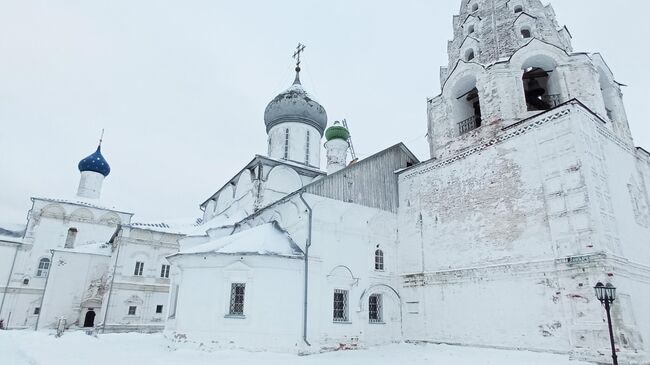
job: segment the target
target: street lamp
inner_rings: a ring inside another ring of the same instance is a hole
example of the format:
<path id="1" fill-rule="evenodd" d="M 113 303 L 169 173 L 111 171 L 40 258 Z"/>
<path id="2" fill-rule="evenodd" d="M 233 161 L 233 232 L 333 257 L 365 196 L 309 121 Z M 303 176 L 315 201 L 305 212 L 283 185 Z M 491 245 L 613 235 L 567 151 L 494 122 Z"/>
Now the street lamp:
<path id="1" fill-rule="evenodd" d="M 596 296 L 600 302 L 604 305 L 607 313 L 607 317 L 609 330 L 610 339 L 612 351 L 613 364 L 618 365 L 617 356 L 616 352 L 611 319 L 610 310 L 611 304 L 614 302 L 616 294 L 616 288 L 610 283 L 604 284 L 599 281 L 594 288 Z"/>

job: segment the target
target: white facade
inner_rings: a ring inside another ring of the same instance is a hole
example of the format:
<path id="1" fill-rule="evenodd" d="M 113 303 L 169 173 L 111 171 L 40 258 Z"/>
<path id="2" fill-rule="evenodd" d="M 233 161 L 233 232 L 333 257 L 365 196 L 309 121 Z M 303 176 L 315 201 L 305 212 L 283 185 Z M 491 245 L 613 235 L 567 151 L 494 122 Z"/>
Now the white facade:
<path id="1" fill-rule="evenodd" d="M 95 171 L 81 171 L 78 195 L 70 200 L 34 198 L 25 230 L 19 237 L 0 237 L 0 319 L 6 329 L 23 328 L 40 329 L 57 328 L 62 324 L 67 328 L 100 328 L 104 331 L 161 331 L 166 316 L 171 268 L 162 273 L 162 265 L 169 265 L 165 257 L 178 251 L 177 241 L 182 235 L 167 225 L 155 225 L 131 224 L 132 214 L 99 205 L 101 188 L 105 175 Z M 96 153 L 83 160 L 79 168 L 96 168 L 98 160 L 106 175 L 110 170 L 97 149 Z M 140 275 L 134 274 L 135 259 L 146 266 Z M 128 311 L 131 306 L 136 306 L 136 313 L 132 315 Z"/>

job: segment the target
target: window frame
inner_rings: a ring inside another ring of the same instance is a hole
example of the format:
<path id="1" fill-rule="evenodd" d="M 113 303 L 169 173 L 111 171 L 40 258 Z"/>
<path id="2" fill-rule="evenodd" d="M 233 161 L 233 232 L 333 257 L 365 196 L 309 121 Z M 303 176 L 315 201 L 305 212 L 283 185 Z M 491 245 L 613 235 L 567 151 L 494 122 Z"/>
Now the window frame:
<path id="1" fill-rule="evenodd" d="M 369 323 L 374 324 L 380 324 L 384 323 L 383 312 L 383 298 L 382 294 L 375 293 L 368 297 L 368 317 Z M 374 303 L 372 302 L 374 298 Z"/>
<path id="2" fill-rule="evenodd" d="M 134 272 L 133 276 L 138 276 L 143 277 L 144 263 L 143 261 L 136 261 L 135 265 Z"/>
<path id="3" fill-rule="evenodd" d="M 162 264 L 161 267 L 161 271 L 160 278 L 167 279 L 169 279 L 171 265 L 169 264 Z"/>
<path id="4" fill-rule="evenodd" d="M 246 283 L 238 282 L 232 282 L 230 288 L 230 299 L 229 304 L 228 317 L 245 317 L 245 301 L 246 287 Z"/>
<path id="5" fill-rule="evenodd" d="M 51 267 L 51 262 L 50 258 L 44 257 L 43 257 L 39 259 L 36 273 L 36 277 L 40 277 L 41 278 L 46 277 L 49 275 L 49 271 Z"/>
<path id="6" fill-rule="evenodd" d="M 349 314 L 349 290 L 341 289 L 334 289 L 333 298 L 332 319 L 334 323 L 350 323 Z"/>
<path id="7" fill-rule="evenodd" d="M 374 262 L 375 271 L 384 271 L 385 269 L 385 265 L 384 258 L 385 256 L 383 250 L 379 249 L 378 247 L 375 251 L 375 264 Z"/>

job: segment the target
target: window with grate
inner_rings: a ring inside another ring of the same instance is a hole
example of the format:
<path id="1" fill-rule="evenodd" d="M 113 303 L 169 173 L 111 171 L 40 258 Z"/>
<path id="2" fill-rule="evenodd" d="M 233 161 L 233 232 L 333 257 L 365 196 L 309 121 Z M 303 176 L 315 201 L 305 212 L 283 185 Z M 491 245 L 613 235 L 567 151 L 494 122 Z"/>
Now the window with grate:
<path id="1" fill-rule="evenodd" d="M 136 315 L 137 306 L 129 306 L 128 309 L 128 315 Z"/>
<path id="2" fill-rule="evenodd" d="M 369 296 L 369 304 L 368 302 L 369 310 L 369 323 L 383 323 L 382 306 L 382 296 L 379 294 L 374 294 Z"/>
<path id="3" fill-rule="evenodd" d="M 333 322 L 349 322 L 348 311 L 348 290 L 335 289 L 334 293 L 333 304 Z"/>
<path id="4" fill-rule="evenodd" d="M 50 262 L 51 263 L 49 258 L 40 258 L 39 263 L 36 275 L 38 277 L 46 277 L 49 271 L 50 266 Z"/>
<path id="5" fill-rule="evenodd" d="M 284 159 L 287 160 L 288 160 L 289 156 L 289 128 L 285 129 L 285 135 L 284 154 Z"/>
<path id="6" fill-rule="evenodd" d="M 135 276 L 142 276 L 143 274 L 144 262 L 137 261 L 135 266 L 134 275 Z"/>
<path id="7" fill-rule="evenodd" d="M 163 264 L 161 268 L 161 272 L 160 277 L 163 278 L 169 278 L 170 266 L 171 265 Z"/>
<path id="8" fill-rule="evenodd" d="M 156 314 L 161 314 L 163 311 L 163 305 L 157 305 L 156 308 Z"/>
<path id="9" fill-rule="evenodd" d="M 230 306 L 229 313 L 230 315 L 239 316 L 244 316 L 244 307 L 245 287 L 245 283 L 231 283 L 231 289 Z"/>
<path id="10" fill-rule="evenodd" d="M 310 159 L 310 131 L 307 131 L 306 140 L 306 145 L 305 160 L 305 164 L 308 165 L 309 165 Z"/>
<path id="11" fill-rule="evenodd" d="M 382 250 L 378 249 L 375 252 L 375 270 L 383 271 L 384 269 L 384 254 Z"/>

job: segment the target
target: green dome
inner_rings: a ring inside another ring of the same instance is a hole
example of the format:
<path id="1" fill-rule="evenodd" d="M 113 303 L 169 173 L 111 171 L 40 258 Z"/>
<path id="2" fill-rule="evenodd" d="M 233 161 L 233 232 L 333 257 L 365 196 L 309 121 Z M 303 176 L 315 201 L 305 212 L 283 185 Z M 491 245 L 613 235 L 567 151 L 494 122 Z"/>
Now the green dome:
<path id="1" fill-rule="evenodd" d="M 337 122 L 335 124 L 327 129 L 325 133 L 326 140 L 329 141 L 333 139 L 339 139 L 348 140 L 349 136 L 349 131 L 344 127 Z"/>

